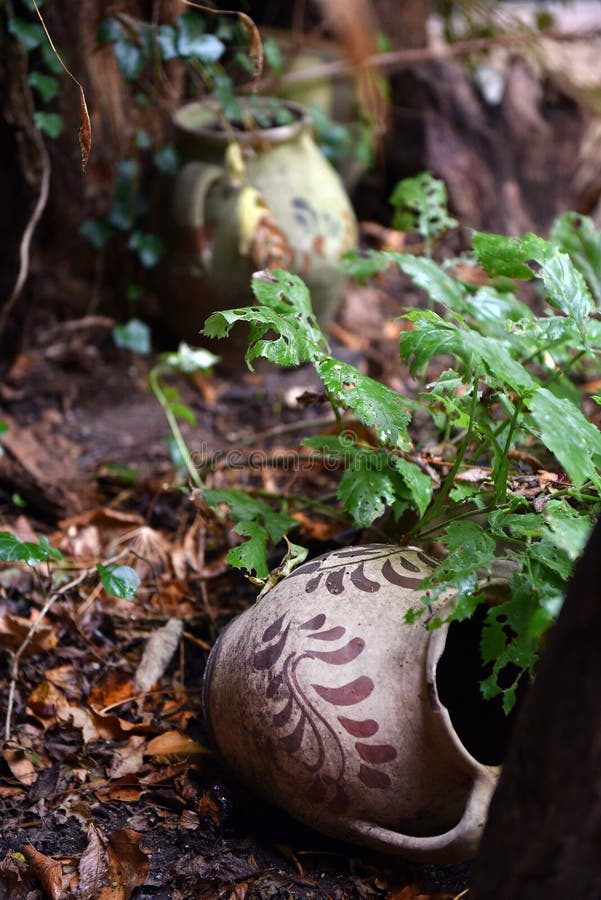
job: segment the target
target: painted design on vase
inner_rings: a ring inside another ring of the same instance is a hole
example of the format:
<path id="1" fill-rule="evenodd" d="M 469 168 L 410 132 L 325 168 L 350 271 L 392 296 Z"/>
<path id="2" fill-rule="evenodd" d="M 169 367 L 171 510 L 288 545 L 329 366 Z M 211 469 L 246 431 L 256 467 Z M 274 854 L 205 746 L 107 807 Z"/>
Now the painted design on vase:
<path id="1" fill-rule="evenodd" d="M 356 718 L 344 714 L 371 695 L 375 687 L 372 678 L 364 674 L 336 687 L 321 683 L 301 684 L 298 669 L 304 660 L 317 660 L 329 666 L 344 666 L 356 659 L 364 652 L 365 640 L 357 636 L 348 639 L 346 627 L 340 625 L 330 625 L 324 612 L 299 625 L 298 631 L 306 633 L 306 650 L 286 652 L 291 625 L 282 614 L 263 633 L 262 640 L 267 646 L 255 653 L 253 663 L 254 669 L 267 672 L 266 700 L 274 703 L 283 699 L 285 703 L 272 714 L 273 728 L 284 731 L 278 739 L 281 748 L 291 755 L 303 750 L 304 764 L 313 777 L 306 796 L 313 803 L 326 805 L 331 812 L 343 814 L 350 802 L 343 784 L 348 762 L 335 726 L 316 707 L 312 692 L 341 713 L 335 716 L 343 729 L 355 738 L 354 748 L 358 756 L 358 777 L 365 787 L 372 789 L 388 789 L 391 784 L 390 776 L 378 767 L 395 760 L 397 752 L 393 745 L 369 741 L 379 732 L 379 722 L 370 718 Z M 332 649 L 320 649 L 334 644 L 339 645 Z"/>
<path id="2" fill-rule="evenodd" d="M 350 580 L 355 589 L 369 593 L 378 592 L 383 581 L 411 590 L 420 589 L 423 578 L 420 568 L 395 547 L 381 546 L 375 545 L 371 553 L 367 556 L 365 548 L 342 551 L 336 554 L 338 561 L 331 563 L 331 554 L 304 564 L 287 576 L 288 580 L 299 576 L 314 575 L 305 584 L 305 593 L 314 593 L 325 576 L 325 589 L 332 595 L 343 593 L 345 587 L 344 582 L 347 571 L 350 571 Z M 374 563 L 380 569 L 376 578 L 367 576 L 364 569 L 367 562 L 372 568 Z M 430 567 L 431 563 L 421 552 L 415 551 L 418 558 L 425 566 Z M 402 571 L 392 565 L 391 556 L 400 567 Z M 358 556 L 360 560 L 352 562 Z"/>
<path id="3" fill-rule="evenodd" d="M 328 622 L 326 614 L 321 612 L 299 626 L 294 637 L 294 646 L 301 649 L 287 650 L 291 626 L 284 614 L 269 625 L 262 635 L 263 648 L 254 653 L 253 668 L 267 673 L 266 700 L 271 703 L 285 701 L 272 715 L 272 727 L 283 732 L 278 739 L 280 747 L 291 756 L 302 749 L 303 763 L 312 775 L 307 797 L 313 803 L 325 805 L 333 813 L 343 813 L 350 801 L 343 786 L 347 763 L 337 727 L 316 707 L 317 696 L 336 709 L 336 722 L 355 739 L 354 749 L 358 757 L 358 779 L 366 788 L 385 790 L 391 786 L 390 775 L 381 768 L 395 759 L 398 753 L 392 745 L 378 742 L 379 723 L 375 719 L 352 716 L 352 707 L 367 699 L 377 686 L 366 673 L 336 688 L 320 683 L 300 684 L 299 667 L 304 660 L 316 660 L 329 666 L 344 666 L 359 658 L 365 649 L 365 640 L 360 636 L 348 637 L 346 627 Z M 375 594 L 385 581 L 408 591 L 421 587 L 424 572 L 408 557 L 399 552 L 399 547 L 375 544 L 368 553 L 365 548 L 341 550 L 333 561 L 331 553 L 304 564 L 290 574 L 286 580 L 305 575 L 304 591 L 312 595 L 322 583 L 330 595 L 339 595 L 345 591 L 349 580 L 353 590 Z M 424 566 L 430 568 L 430 561 L 418 551 L 413 551 Z"/>

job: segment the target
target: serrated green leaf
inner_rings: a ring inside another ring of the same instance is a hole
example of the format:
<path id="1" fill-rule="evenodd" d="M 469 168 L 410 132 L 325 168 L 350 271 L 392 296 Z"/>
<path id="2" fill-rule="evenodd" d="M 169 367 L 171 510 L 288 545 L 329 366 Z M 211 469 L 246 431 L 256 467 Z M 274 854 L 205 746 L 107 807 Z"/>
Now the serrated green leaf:
<path id="1" fill-rule="evenodd" d="M 134 598 L 137 589 L 140 583 L 139 577 L 135 570 L 129 566 L 111 564 L 105 565 L 98 563 L 96 567 L 99 574 L 102 585 L 108 594 L 117 598 L 130 600 Z"/>
<path id="2" fill-rule="evenodd" d="M 437 263 L 430 259 L 393 252 L 385 251 L 385 256 L 398 265 L 404 273 L 410 277 L 415 284 L 427 292 L 433 301 L 441 304 L 450 309 L 462 309 L 465 304 L 465 289 L 460 282 L 446 273 Z"/>
<path id="3" fill-rule="evenodd" d="M 359 458 L 352 466 L 345 471 L 340 480 L 337 494 L 357 527 L 368 527 L 385 512 L 387 505 L 391 505 L 395 498 L 395 488 L 390 470 L 374 468 L 369 465 L 369 461 L 365 458 Z"/>
<path id="4" fill-rule="evenodd" d="M 546 242 L 534 235 L 527 235 L 523 238 L 512 238 L 501 235 L 491 234 L 475 231 L 473 235 L 473 248 L 478 261 L 489 275 L 493 277 L 503 276 L 514 279 L 529 280 L 534 276 L 533 270 L 526 264 L 528 260 L 533 259 L 540 261 L 540 257 L 544 255 Z"/>
<path id="5" fill-rule="evenodd" d="M 495 660 L 501 656 L 505 649 L 507 640 L 503 624 L 499 622 L 495 615 L 488 613 L 485 624 L 482 629 L 480 646 L 483 663 L 487 663 Z"/>
<path id="6" fill-rule="evenodd" d="M 383 251 L 369 250 L 365 253 L 360 253 L 354 250 L 345 253 L 340 264 L 340 269 L 347 275 L 357 279 L 362 285 L 369 278 L 388 269 L 393 261 Z"/>
<path id="7" fill-rule="evenodd" d="M 4 531 L 0 531 L 0 560 L 5 562 L 22 561 L 22 552 L 23 542 L 10 532 Z"/>
<path id="8" fill-rule="evenodd" d="M 327 342 L 315 320 L 307 287 L 299 277 L 280 270 L 268 273 L 261 273 L 252 278 L 252 290 L 262 305 L 218 312 L 208 318 L 202 332 L 205 336 L 221 338 L 227 336 L 235 322 L 246 322 L 250 324 L 250 330 L 246 360 L 250 368 L 253 359 L 263 357 L 282 366 L 297 366 L 304 362 L 314 361 L 327 351 Z M 275 333 L 275 338 L 264 338 L 268 333 Z"/>
<path id="9" fill-rule="evenodd" d="M 229 550 L 226 556 L 227 561 L 236 568 L 244 569 L 250 573 L 254 573 L 257 578 L 261 579 L 267 577 L 269 573 L 267 562 L 267 531 L 263 526 L 254 521 L 245 521 L 237 524 L 234 529 L 237 534 L 250 538 L 238 546 Z"/>
<path id="10" fill-rule="evenodd" d="M 401 357 L 405 362 L 410 363 L 410 370 L 413 374 L 423 372 L 432 358 L 441 354 L 450 354 L 460 358 L 464 349 L 460 340 L 457 326 L 450 322 L 445 321 L 440 315 L 428 310 L 416 310 L 403 316 L 414 324 L 413 331 L 403 331 L 400 339 L 399 350 Z M 475 368 L 471 364 L 471 359 L 461 359 L 470 368 Z"/>
<path id="11" fill-rule="evenodd" d="M 258 578 L 264 578 L 268 575 L 267 556 L 267 537 L 275 544 L 280 541 L 287 532 L 298 526 L 297 520 L 275 510 L 267 504 L 253 498 L 245 492 L 237 489 L 210 489 L 205 491 L 205 500 L 212 507 L 224 502 L 230 509 L 230 516 L 236 523 L 234 529 L 237 534 L 250 537 L 249 541 L 230 551 L 227 558 L 232 564 L 255 572 Z"/>
<path id="12" fill-rule="evenodd" d="M 544 519 L 551 533 L 550 540 L 559 548 L 564 551 L 572 562 L 576 561 L 581 555 L 591 532 L 592 525 L 588 517 L 577 512 L 563 502 L 551 500 L 544 511 Z"/>
<path id="13" fill-rule="evenodd" d="M 327 390 L 340 405 L 353 412 L 362 423 L 375 430 L 379 442 L 406 450 L 410 448 L 410 440 L 407 429 L 410 417 L 404 398 L 390 388 L 361 373 L 353 366 L 330 357 L 326 357 L 316 362 L 316 369 Z"/>
<path id="14" fill-rule="evenodd" d="M 566 253 L 557 252 L 544 262 L 539 274 L 553 304 L 560 308 L 565 314 L 573 318 L 578 327 L 582 327 L 585 320 L 594 309 L 594 302 L 583 276 L 578 270 Z"/>
<path id="15" fill-rule="evenodd" d="M 112 333 L 115 344 L 118 347 L 130 350 L 141 355 L 148 355 L 151 350 L 151 334 L 149 326 L 137 318 L 133 318 L 124 324 L 115 326 Z"/>
<path id="16" fill-rule="evenodd" d="M 596 298 L 597 304 L 601 304 L 601 234 L 590 217 L 571 212 L 567 212 L 555 220 L 551 232 L 550 239 L 569 255 L 574 263 L 583 275 Z"/>
<path id="17" fill-rule="evenodd" d="M 444 582 L 455 585 L 460 585 L 465 579 L 473 576 L 481 569 L 488 569 L 495 557 L 495 540 L 477 523 L 470 520 L 451 522 L 446 528 L 444 534 L 449 552 L 447 557 L 437 568 L 429 580 L 433 584 L 440 584 Z M 472 587 L 476 585 L 474 580 Z"/>
<path id="18" fill-rule="evenodd" d="M 426 171 L 414 177 L 401 180 L 396 186 L 389 201 L 395 209 L 393 227 L 402 230 L 416 229 L 427 243 L 445 231 L 457 225 L 457 220 L 449 216 L 446 208 L 447 200 L 447 192 L 444 183 Z"/>
<path id="19" fill-rule="evenodd" d="M 575 486 L 581 487 L 589 478 L 597 487 L 601 487 L 601 479 L 598 467 L 601 462 L 601 433 L 569 400 L 556 398 L 547 388 L 539 388 L 527 402 L 538 430 L 541 441 L 555 456 Z"/>
<path id="20" fill-rule="evenodd" d="M 430 477 L 420 469 L 418 465 L 401 457 L 394 457 L 392 463 L 396 469 L 401 475 L 421 516 L 423 516 L 432 498 L 432 481 Z"/>

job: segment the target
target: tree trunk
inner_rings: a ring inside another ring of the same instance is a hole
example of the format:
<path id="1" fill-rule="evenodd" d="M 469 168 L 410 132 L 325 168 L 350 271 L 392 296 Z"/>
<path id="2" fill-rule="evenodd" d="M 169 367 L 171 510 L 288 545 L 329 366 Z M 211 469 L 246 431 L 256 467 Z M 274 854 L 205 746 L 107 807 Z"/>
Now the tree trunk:
<path id="1" fill-rule="evenodd" d="M 61 77 L 59 94 L 48 109 L 61 114 L 66 127 L 55 140 L 36 133 L 32 120 L 35 99 L 28 83 L 28 72 L 44 69 L 37 48 L 27 54 L 8 31 L 9 6 L 4 6 L 0 12 L 0 156 L 0 194 L 3 198 L 0 229 L 7 260 L 0 274 L 0 320 L 5 310 L 0 339 L 7 356 L 16 352 L 28 320 L 38 327 L 45 304 L 64 317 L 85 315 L 97 272 L 98 254 L 78 233 L 84 217 L 106 218 L 111 205 L 118 162 L 135 154 L 134 134 L 138 128 L 150 133 L 159 147 L 169 124 L 169 110 L 180 100 L 183 84 L 180 70 L 173 72 L 173 64 L 159 84 L 148 84 L 160 104 L 160 115 L 156 108 L 142 109 L 135 101 L 136 87 L 128 84 L 119 72 L 111 44 L 98 46 L 97 35 L 100 22 L 118 8 L 105 0 L 66 0 L 41 7 L 44 19 L 55 46 L 84 90 L 92 124 L 92 149 L 86 173 L 82 172 L 78 132 L 80 124 L 79 89 L 67 76 Z M 34 233 L 26 285 L 6 314 L 6 305 L 16 278 L 22 234 L 39 199 L 45 167 L 49 171 L 50 189 L 43 215 Z M 161 11 L 157 21 L 170 21 L 180 10 L 176 0 L 156 4 L 146 0 L 128 0 L 118 5 L 119 13 L 148 22 L 154 21 L 153 12 Z M 119 260 L 110 259 L 112 274 L 119 270 Z M 63 301 L 57 309 L 55 302 L 62 292 Z"/>
<path id="2" fill-rule="evenodd" d="M 575 571 L 559 621 L 551 633 L 534 685 L 523 704 L 498 789 L 494 796 L 475 871 L 470 900 L 597 900 L 601 897 L 601 782 L 598 771 L 601 758 L 601 654 L 599 648 L 601 633 L 601 525 L 599 521 Z"/>

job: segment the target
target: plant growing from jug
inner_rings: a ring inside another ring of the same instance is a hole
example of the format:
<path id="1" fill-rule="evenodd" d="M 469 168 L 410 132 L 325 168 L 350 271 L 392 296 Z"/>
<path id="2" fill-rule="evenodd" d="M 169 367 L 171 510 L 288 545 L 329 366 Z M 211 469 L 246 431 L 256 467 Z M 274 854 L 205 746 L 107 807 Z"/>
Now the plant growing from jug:
<path id="1" fill-rule="evenodd" d="M 306 438 L 309 450 L 340 463 L 338 498 L 357 528 L 370 528 L 386 511 L 394 517 L 403 544 L 441 540 L 447 554 L 427 583 L 431 597 L 450 587 L 456 590 L 456 604 L 447 622 L 471 617 L 483 600 L 477 577 L 500 558 L 512 568 L 509 598 L 486 610 L 482 641 L 482 656 L 490 671 L 481 688 L 487 698 L 502 694 L 506 711 L 513 705 L 519 680 L 534 669 L 540 641 L 559 611 L 572 566 L 581 551 L 598 510 L 601 481 L 601 435 L 597 426 L 595 383 L 600 374 L 601 330 L 597 313 L 601 303 L 601 235 L 588 218 L 569 213 L 556 220 L 549 241 L 532 234 L 517 239 L 474 231 L 471 252 L 464 259 L 441 265 L 429 257 L 386 251 L 348 256 L 344 270 L 363 281 L 393 264 L 426 292 L 431 307 L 407 310 L 399 347 L 400 357 L 421 384 L 417 396 L 404 396 L 335 357 L 314 316 L 309 293 L 301 279 L 284 271 L 256 273 L 251 284 L 258 305 L 216 312 L 205 323 L 204 334 L 222 339 L 241 321 L 249 326 L 246 360 L 249 366 L 259 357 L 285 367 L 311 363 L 320 377 L 327 397 L 337 414 L 340 434 Z M 439 186 L 429 176 L 394 192 L 400 208 L 422 235 L 428 251 L 449 222 Z M 265 569 L 267 534 L 247 527 L 246 569 Z M 518 296 L 521 286 L 534 285 L 543 311 L 538 316 Z M 353 420 L 370 429 L 371 437 L 350 438 Z M 416 416 L 430 424 L 415 431 Z M 211 499 L 227 502 L 226 491 Z M 407 618 L 419 616 L 424 610 L 414 609 Z M 450 360 L 441 373 L 440 357 Z"/>

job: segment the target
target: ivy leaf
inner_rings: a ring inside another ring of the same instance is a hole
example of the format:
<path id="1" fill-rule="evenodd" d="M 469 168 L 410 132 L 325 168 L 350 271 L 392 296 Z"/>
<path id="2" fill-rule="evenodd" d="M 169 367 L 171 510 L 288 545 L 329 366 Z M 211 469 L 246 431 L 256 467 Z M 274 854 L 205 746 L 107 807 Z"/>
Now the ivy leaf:
<path id="1" fill-rule="evenodd" d="M 110 17 L 106 17 L 100 24 L 97 34 L 97 40 L 99 44 L 113 43 L 119 40 L 123 34 L 123 28 L 117 19 Z"/>
<path id="2" fill-rule="evenodd" d="M 361 423 L 375 430 L 379 442 L 405 450 L 409 449 L 411 443 L 407 429 L 411 417 L 407 409 L 407 403 L 402 396 L 390 388 L 361 373 L 353 366 L 330 357 L 325 357 L 314 364 L 317 371 L 329 393 L 335 398 L 338 403 L 355 414 Z"/>
<path id="3" fill-rule="evenodd" d="M 225 45 L 219 38 L 212 34 L 204 33 L 204 24 L 202 18 L 192 12 L 188 12 L 177 18 L 177 47 L 179 55 L 185 58 L 193 58 L 202 63 L 217 62 L 225 51 Z"/>
<path id="4" fill-rule="evenodd" d="M 592 423 L 587 420 L 580 410 L 569 401 L 555 396 L 546 388 L 540 388 L 527 402 L 534 419 L 542 442 L 555 456 L 575 486 L 580 487 L 589 479 L 599 488 L 601 484 L 598 464 L 601 459 L 601 433 Z"/>
<path id="5" fill-rule="evenodd" d="M 167 143 L 153 155 L 153 163 L 157 170 L 163 174 L 172 176 L 177 174 L 181 162 L 179 154 L 173 144 Z"/>
<path id="6" fill-rule="evenodd" d="M 571 212 L 567 212 L 555 221 L 552 228 L 550 238 L 560 249 L 569 254 L 574 263 L 583 275 L 596 298 L 597 304 L 601 306 L 601 234 L 590 217 Z"/>
<path id="7" fill-rule="evenodd" d="M 35 111 L 33 117 L 34 121 L 38 129 L 52 138 L 58 137 L 63 131 L 65 126 L 63 118 L 58 114 L 39 111 Z"/>
<path id="8" fill-rule="evenodd" d="M 166 24 L 158 25 L 157 34 L 157 41 L 159 48 L 162 61 L 167 61 L 179 57 L 178 38 L 178 33 L 175 27 Z"/>
<path id="9" fill-rule="evenodd" d="M 58 93 L 59 87 L 59 83 L 58 79 L 50 75 L 44 74 L 38 71 L 31 71 L 28 76 L 28 82 L 37 92 L 44 102 L 48 102 L 54 98 Z"/>
<path id="10" fill-rule="evenodd" d="M 120 72 L 125 81 L 132 82 L 136 80 L 146 65 L 147 59 L 146 49 L 136 42 L 120 38 L 114 42 L 113 49 Z"/>
<path id="11" fill-rule="evenodd" d="M 102 585 L 109 595 L 123 599 L 133 599 L 140 582 L 139 576 L 134 569 L 129 566 L 110 564 L 105 566 L 99 562 L 96 567 L 99 574 Z"/>
<path id="12" fill-rule="evenodd" d="M 26 52 L 28 52 L 38 47 L 45 39 L 43 28 L 38 22 L 27 22 L 15 15 L 8 15 L 8 30 L 17 40 Z"/>
<path id="13" fill-rule="evenodd" d="M 50 545 L 48 538 L 44 536 L 40 537 L 38 542 L 23 542 L 10 532 L 2 531 L 0 535 L 0 560 L 5 562 L 22 561 L 33 567 L 39 563 L 51 560 L 57 561 L 63 558 L 60 551 Z"/>
<path id="14" fill-rule="evenodd" d="M 114 230 L 108 222 L 102 219 L 86 218 L 82 222 L 79 228 L 79 234 L 87 239 L 95 249 L 102 249 L 109 241 L 114 234 Z"/>
<path id="15" fill-rule="evenodd" d="M 139 231 L 134 231 L 130 236 L 128 243 L 128 247 L 136 251 L 142 265 L 146 268 L 151 268 L 157 265 L 166 252 L 165 246 L 161 240 L 156 234 L 150 233 L 143 233 Z"/>
<path id="16" fill-rule="evenodd" d="M 115 326 L 112 333 L 114 342 L 116 346 L 143 355 L 148 355 L 151 351 L 151 335 L 149 326 L 137 318 L 133 318 L 124 324 Z"/>

